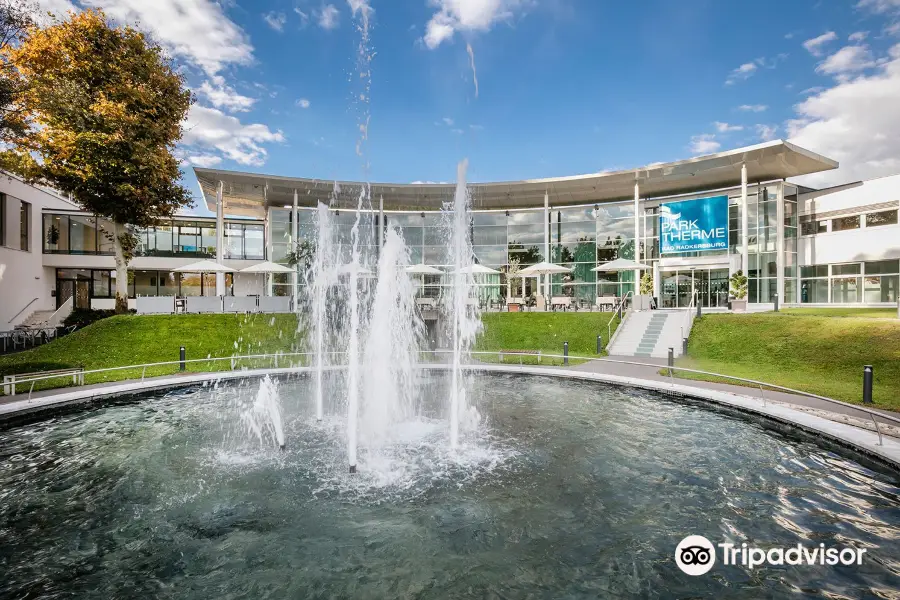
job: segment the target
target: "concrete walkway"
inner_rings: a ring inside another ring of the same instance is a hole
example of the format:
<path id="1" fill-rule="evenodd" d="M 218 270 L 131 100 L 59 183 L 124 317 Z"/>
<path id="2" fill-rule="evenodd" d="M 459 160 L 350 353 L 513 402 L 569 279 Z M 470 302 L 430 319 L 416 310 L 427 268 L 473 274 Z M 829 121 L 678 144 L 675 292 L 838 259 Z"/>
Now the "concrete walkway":
<path id="1" fill-rule="evenodd" d="M 676 383 L 685 384 L 700 388 L 725 392 L 743 396 L 765 398 L 766 402 L 779 403 L 832 420 L 851 424 L 858 427 L 874 430 L 874 426 L 869 416 L 851 405 L 832 403 L 816 398 L 764 388 L 752 387 L 679 378 L 676 371 L 674 379 Z M 609 356 L 608 361 L 596 360 L 570 367 L 572 370 L 611 375 L 662 382 L 671 382 L 672 378 L 660 373 L 660 369 L 665 368 L 668 360 L 644 357 Z M 887 425 L 880 421 L 881 433 L 900 438 L 900 426 Z M 895 418 L 900 418 L 900 414 L 880 409 L 874 406 L 866 406 L 874 411 Z M 650 363 L 652 367 L 638 365 L 615 363 L 611 361 Z"/>

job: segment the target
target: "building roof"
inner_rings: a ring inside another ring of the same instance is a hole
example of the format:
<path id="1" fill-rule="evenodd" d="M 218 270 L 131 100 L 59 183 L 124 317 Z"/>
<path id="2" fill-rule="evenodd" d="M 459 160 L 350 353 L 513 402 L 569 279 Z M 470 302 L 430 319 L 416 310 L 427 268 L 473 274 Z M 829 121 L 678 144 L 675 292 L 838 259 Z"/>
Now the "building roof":
<path id="1" fill-rule="evenodd" d="M 468 184 L 474 209 L 511 209 L 543 206 L 545 193 L 549 194 L 551 206 L 560 206 L 608 202 L 634 198 L 634 183 L 639 182 L 641 198 L 651 198 L 740 185 L 741 165 L 746 164 L 750 183 L 784 179 L 838 168 L 837 162 L 783 140 L 776 140 L 756 145 L 669 163 L 659 163 L 640 168 L 566 177 Z M 232 216 L 262 217 L 266 206 L 291 206 L 296 189 L 300 206 L 315 206 L 318 201 L 329 202 L 339 208 L 355 207 L 363 183 L 266 175 L 195 167 L 194 170 L 209 209 L 215 211 L 217 182 L 222 181 L 225 213 Z M 454 195 L 456 184 L 412 183 L 370 183 L 373 206 L 383 197 L 385 210 L 437 210 Z M 335 189 L 340 190 L 332 201 Z"/>

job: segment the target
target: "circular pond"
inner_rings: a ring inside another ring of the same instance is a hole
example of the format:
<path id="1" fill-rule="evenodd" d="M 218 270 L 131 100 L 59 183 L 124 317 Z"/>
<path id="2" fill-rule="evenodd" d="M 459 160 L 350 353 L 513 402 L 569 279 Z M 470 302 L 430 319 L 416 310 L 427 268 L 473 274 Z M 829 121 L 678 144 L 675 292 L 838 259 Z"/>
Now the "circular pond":
<path id="1" fill-rule="evenodd" d="M 472 376 L 467 393 L 480 412 L 480 426 L 466 431 L 459 451 L 448 450 L 446 418 L 437 399 L 447 398 L 447 380 L 434 374 L 421 380 L 422 417 L 395 428 L 374 452 L 361 448 L 359 473 L 347 474 L 343 421 L 336 406 L 327 406 L 325 421 L 315 422 L 309 379 L 282 381 L 278 387 L 286 448 L 280 452 L 263 431 L 258 437 L 240 416 L 257 393 L 259 381 L 161 394 L 0 431 L 0 597 L 167 598 L 247 598 L 794 597 L 804 594 L 838 597 L 893 597 L 900 572 L 900 480 L 889 471 L 876 471 L 810 443 L 780 436 L 753 423 L 662 398 L 652 393 L 542 377 Z M 770 548 L 805 546 L 867 549 L 861 565 L 715 565 L 706 575 L 690 577 L 675 564 L 675 546 L 691 533 L 714 542 Z"/>

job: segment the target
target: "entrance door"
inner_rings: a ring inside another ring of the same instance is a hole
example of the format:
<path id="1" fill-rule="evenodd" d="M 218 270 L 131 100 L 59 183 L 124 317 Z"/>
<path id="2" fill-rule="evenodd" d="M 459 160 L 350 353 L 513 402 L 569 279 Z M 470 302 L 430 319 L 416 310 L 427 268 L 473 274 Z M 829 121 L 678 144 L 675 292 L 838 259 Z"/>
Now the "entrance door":
<path id="1" fill-rule="evenodd" d="M 58 280 L 57 285 L 57 308 L 61 307 L 68 299 L 74 297 L 73 306 L 76 309 L 90 309 L 90 281 L 78 279 L 80 280 Z"/>
<path id="2" fill-rule="evenodd" d="M 727 307 L 729 285 L 727 269 L 712 269 L 709 273 L 710 303 L 709 306 L 714 307 Z"/>

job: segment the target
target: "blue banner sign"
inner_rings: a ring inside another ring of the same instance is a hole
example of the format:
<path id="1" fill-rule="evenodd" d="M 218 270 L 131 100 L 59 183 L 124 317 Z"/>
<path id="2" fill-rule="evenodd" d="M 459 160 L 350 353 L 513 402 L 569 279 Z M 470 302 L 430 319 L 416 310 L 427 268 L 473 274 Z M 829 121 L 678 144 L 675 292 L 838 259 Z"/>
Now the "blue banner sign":
<path id="1" fill-rule="evenodd" d="M 699 199 L 671 202 L 660 205 L 660 253 L 665 254 L 728 249 L 728 196 L 717 196 Z"/>

